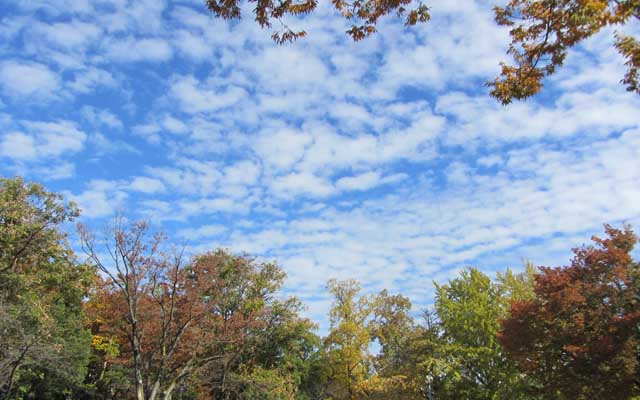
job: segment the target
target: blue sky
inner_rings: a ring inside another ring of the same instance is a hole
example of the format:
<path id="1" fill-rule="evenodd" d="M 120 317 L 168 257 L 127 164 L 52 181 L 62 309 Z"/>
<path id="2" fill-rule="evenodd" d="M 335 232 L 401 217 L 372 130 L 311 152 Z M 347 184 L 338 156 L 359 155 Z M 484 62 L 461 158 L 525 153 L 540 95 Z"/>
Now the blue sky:
<path id="1" fill-rule="evenodd" d="M 376 36 L 355 44 L 343 32 L 349 27 L 323 2 L 315 14 L 291 25 L 304 27 L 310 36 L 294 44 L 279 46 L 247 16 L 241 21 L 226 22 L 210 16 L 200 1 L 126 0 L 3 1 L 0 10 L 0 173 L 5 176 L 21 175 L 59 191 L 82 207 L 82 222 L 99 228 L 118 210 L 131 219 L 145 219 L 193 252 L 223 247 L 278 261 L 288 274 L 287 291 L 302 298 L 315 320 L 323 320 L 330 303 L 323 286 L 328 278 L 357 278 L 368 292 L 385 288 L 408 295 L 418 306 L 430 303 L 433 293 L 432 280 L 445 281 L 470 264 L 490 273 L 522 265 L 523 258 L 545 265 L 567 264 L 571 249 L 601 231 L 603 222 L 640 224 L 640 97 L 626 92 L 618 83 L 624 73 L 624 62 L 612 47 L 612 31 L 603 32 L 570 53 L 563 69 L 546 83 L 542 96 L 504 108 L 489 97 L 483 83 L 495 76 L 508 44 L 507 32 L 493 23 L 490 2 L 433 2 L 432 22 L 408 29 L 393 18 L 383 19 Z"/>

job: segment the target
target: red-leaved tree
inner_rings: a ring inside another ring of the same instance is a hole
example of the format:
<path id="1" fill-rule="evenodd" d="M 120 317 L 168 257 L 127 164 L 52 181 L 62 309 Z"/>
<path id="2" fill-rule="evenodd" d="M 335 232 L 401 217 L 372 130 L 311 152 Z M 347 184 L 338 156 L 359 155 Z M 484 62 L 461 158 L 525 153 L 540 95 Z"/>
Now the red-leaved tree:
<path id="1" fill-rule="evenodd" d="M 621 230 L 605 225 L 607 239 L 592 238 L 596 245 L 574 249 L 575 256 L 570 266 L 552 268 L 541 267 L 535 279 L 535 296 L 533 300 L 515 301 L 511 303 L 510 317 L 502 321 L 502 331 L 499 335 L 499 341 L 511 357 L 517 361 L 522 370 L 537 381 L 537 394 L 545 398 L 590 399 L 626 399 L 638 393 L 638 325 L 640 321 L 640 312 L 638 282 L 639 266 L 632 258 L 630 254 L 638 239 L 628 225 Z"/>

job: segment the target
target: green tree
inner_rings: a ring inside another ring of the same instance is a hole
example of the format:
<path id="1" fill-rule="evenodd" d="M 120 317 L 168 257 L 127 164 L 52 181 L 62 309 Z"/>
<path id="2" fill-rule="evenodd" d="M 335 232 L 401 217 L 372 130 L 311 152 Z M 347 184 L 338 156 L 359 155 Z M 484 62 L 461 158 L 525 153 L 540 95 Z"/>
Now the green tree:
<path id="1" fill-rule="evenodd" d="M 73 204 L 65 204 L 60 195 L 47 191 L 40 185 L 32 183 L 27 184 L 21 178 L 9 179 L 0 179 L 0 398 L 23 398 L 52 399 L 65 397 L 81 386 L 90 352 L 90 334 L 82 328 L 82 299 L 86 294 L 93 275 L 92 270 L 84 265 L 78 264 L 62 230 L 62 225 L 78 216 L 78 211 Z"/>
<path id="2" fill-rule="evenodd" d="M 203 293 L 208 302 L 210 317 L 202 327 L 208 334 L 201 356 L 207 361 L 200 370 L 198 381 L 203 393 L 214 398 L 235 399 L 260 398 L 290 398 L 300 395 L 299 388 L 308 378 L 310 362 L 318 344 L 318 339 L 314 333 L 315 325 L 307 319 L 300 316 L 302 305 L 296 298 L 283 298 L 281 291 L 286 275 L 276 263 L 258 261 L 246 255 L 233 255 L 223 249 L 197 256 L 193 264 L 196 271 L 208 271 L 208 275 L 200 278 L 212 282 L 210 289 Z"/>
<path id="3" fill-rule="evenodd" d="M 454 370 L 444 371 L 448 374 L 441 378 L 445 398 L 502 399 L 528 398 L 525 394 L 527 381 L 523 379 L 515 363 L 506 357 L 497 339 L 497 335 L 500 330 L 500 319 L 507 315 L 509 300 L 508 293 L 521 291 L 520 285 L 516 288 L 507 287 L 513 282 L 521 282 L 526 278 L 512 279 L 503 279 L 498 284 L 476 269 L 471 268 L 463 271 L 460 276 L 443 285 L 436 285 L 436 296 L 435 307 L 441 329 L 441 348 L 437 352 L 455 366 Z M 513 277 L 512 273 L 507 273 L 506 277 Z"/>

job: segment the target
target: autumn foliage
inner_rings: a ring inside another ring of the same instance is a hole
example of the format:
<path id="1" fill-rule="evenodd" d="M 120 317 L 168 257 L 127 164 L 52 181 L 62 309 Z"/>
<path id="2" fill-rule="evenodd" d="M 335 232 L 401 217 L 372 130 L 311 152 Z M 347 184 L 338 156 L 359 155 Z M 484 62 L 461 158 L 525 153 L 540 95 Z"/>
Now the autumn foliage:
<path id="1" fill-rule="evenodd" d="M 332 4 L 336 11 L 348 21 L 352 22 L 352 26 L 346 33 L 356 41 L 361 40 L 376 32 L 376 26 L 379 19 L 384 16 L 391 14 L 404 18 L 405 24 L 409 26 L 428 21 L 430 17 L 428 7 L 420 2 L 412 0 L 389 0 L 384 2 L 371 0 L 357 0 L 350 2 L 342 0 L 332 0 Z M 254 3 L 255 21 L 263 28 L 271 28 L 275 22 L 282 29 L 276 30 L 272 33 L 272 39 L 276 42 L 282 44 L 306 36 L 306 30 L 292 30 L 282 19 L 287 16 L 297 16 L 309 13 L 315 10 L 318 4 L 317 0 L 291 1 L 258 0 Z M 207 6 L 215 15 L 224 19 L 236 19 L 241 17 L 241 10 L 242 2 L 238 0 L 206 0 Z"/>
<path id="2" fill-rule="evenodd" d="M 490 94 L 504 105 L 536 95 L 542 89 L 544 78 L 553 74 L 562 66 L 570 49 L 609 26 L 622 27 L 640 18 L 640 2 L 636 0 L 617 1 L 603 0 L 509 0 L 505 6 L 494 6 L 495 21 L 498 25 L 508 27 L 511 40 L 506 52 L 512 59 L 512 63 L 500 62 L 500 75 L 485 84 L 491 88 Z M 376 33 L 379 19 L 392 14 L 404 18 L 406 27 L 430 21 L 430 7 L 420 1 L 410 0 L 357 0 L 353 1 L 331 0 L 332 5 L 339 15 L 353 24 L 346 32 L 356 42 Z M 307 31 L 291 29 L 284 19 L 288 16 L 299 16 L 313 12 L 318 6 L 318 0 L 291 1 L 249 0 L 249 3 L 255 3 L 253 9 L 255 21 L 263 28 L 273 28 L 274 22 L 280 28 L 273 31 L 272 38 L 276 43 L 283 44 L 307 36 Z M 628 33 L 619 30 L 614 33 L 614 46 L 625 60 L 627 71 L 621 79 L 627 90 L 640 94 L 640 40 Z M 215 16 L 225 19 L 241 18 L 243 1 L 239 0 L 206 0 L 207 7 Z"/>
<path id="3" fill-rule="evenodd" d="M 526 373 L 534 378 L 538 385 L 536 391 L 548 398 L 554 398 L 560 395 L 574 399 L 625 399 L 637 392 L 638 366 L 638 325 L 640 321 L 640 306 L 638 302 L 638 267 L 629 254 L 638 240 L 628 226 L 622 231 L 606 225 L 607 239 L 593 238 L 595 245 L 574 249 L 575 257 L 570 266 L 554 268 L 543 267 L 535 278 L 535 298 L 531 300 L 514 301 L 511 305 L 510 316 L 502 321 L 503 330 L 498 337 L 500 342 Z"/>
<path id="4" fill-rule="evenodd" d="M 488 85 L 493 88 L 491 94 L 504 104 L 508 104 L 514 99 L 523 99 L 538 93 L 542 87 L 542 78 L 552 74 L 564 63 L 568 49 L 597 33 L 607 26 L 622 26 L 631 20 L 640 18 L 640 4 L 637 0 L 623 1 L 596 0 L 590 1 L 562 0 L 510 0 L 505 7 L 495 7 L 496 20 L 499 24 L 510 28 L 511 43 L 508 50 L 514 61 L 513 65 L 502 63 L 500 76 Z M 640 46 L 636 38 L 617 31 L 615 35 L 615 46 L 625 58 L 628 69 L 622 81 L 629 90 L 640 94 L 638 83 L 638 70 L 640 66 Z"/>
<path id="5" fill-rule="evenodd" d="M 138 400 L 170 399 L 177 392 L 187 387 L 200 398 L 234 398 L 244 393 L 260 393 L 268 390 L 295 392 L 293 384 L 301 376 L 287 376 L 287 369 L 279 369 L 286 362 L 293 363 L 311 349 L 305 342 L 314 338 L 305 336 L 314 326 L 309 321 L 298 316 L 299 304 L 295 299 L 279 300 L 273 297 L 283 284 L 284 274 L 274 263 L 258 263 L 248 256 L 234 255 L 222 250 L 201 254 L 186 261 L 181 252 L 163 250 L 163 236 L 148 234 L 146 223 L 135 223 L 125 228 L 117 219 L 110 240 L 103 246 L 112 257 L 108 265 L 99 254 L 94 236 L 81 226 L 84 246 L 91 260 L 105 275 L 105 279 L 99 279 L 85 310 L 96 343 L 118 343 L 118 352 L 104 354 L 100 372 L 93 374 L 99 378 L 111 366 L 123 366 L 134 374 L 129 385 Z M 283 328 L 291 330 L 285 338 L 277 338 Z M 280 379 L 280 385 L 274 386 L 267 381 Z M 262 378 L 268 382 L 255 383 Z"/>
<path id="6" fill-rule="evenodd" d="M 304 316 L 301 301 L 284 294 L 285 273 L 274 263 L 220 249 L 186 256 L 183 250 L 170 245 L 166 237 L 151 232 L 148 223 L 117 218 L 102 238 L 80 225 L 80 235 L 87 260 L 77 259 L 60 226 L 76 217 L 76 208 L 39 185 L 4 179 L 0 183 L 0 399 L 25 400 L 35 399 L 236 400 L 408 400 L 419 399 L 458 400 L 635 399 L 640 393 L 640 265 L 631 257 L 637 238 L 629 226 L 618 229 L 605 225 L 606 239 L 593 237 L 593 245 L 576 248 L 570 266 L 537 268 L 527 262 L 523 271 L 498 273 L 494 279 L 475 268 L 466 268 L 446 283 L 435 284 L 434 304 L 417 316 L 408 297 L 383 290 L 376 294 L 364 293 L 356 280 L 329 280 L 327 288 L 332 300 L 327 334 L 319 338 L 315 324 Z"/>

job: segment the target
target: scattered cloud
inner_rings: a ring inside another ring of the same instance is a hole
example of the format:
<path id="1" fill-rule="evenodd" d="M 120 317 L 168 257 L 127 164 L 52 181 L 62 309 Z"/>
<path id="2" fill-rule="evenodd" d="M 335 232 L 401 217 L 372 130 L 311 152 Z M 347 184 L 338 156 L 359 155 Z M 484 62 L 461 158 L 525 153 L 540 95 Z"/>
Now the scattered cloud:
<path id="1" fill-rule="evenodd" d="M 279 47 L 249 18 L 231 22 L 215 19 L 200 3 L 145 0 L 108 2 L 100 6 L 88 1 L 51 0 L 3 5 L 0 75 L 0 172 L 46 182 L 80 205 L 83 220 L 98 224 L 119 210 L 131 218 L 146 218 L 194 252 L 222 246 L 278 261 L 289 274 L 287 290 L 303 298 L 318 320 L 329 305 L 323 286 L 328 277 L 360 279 L 368 292 L 386 287 L 403 293 L 422 306 L 432 299 L 432 281 L 444 281 L 471 263 L 491 272 L 520 264 L 522 256 L 537 263 L 559 264 L 569 259 L 569 249 L 601 231 L 601 223 L 640 222 L 639 164 L 640 154 L 640 98 L 619 85 L 625 63 L 611 47 L 609 31 L 598 34 L 570 52 L 559 74 L 546 80 L 543 95 L 504 108 L 488 96 L 483 83 L 496 75 L 509 39 L 506 30 L 494 24 L 490 4 L 483 1 L 434 5 L 429 25 L 407 28 L 392 18 L 382 21 L 377 35 L 355 44 L 344 33 L 348 26 L 334 16 L 330 4 L 320 4 L 317 12 L 300 20 L 310 35 L 297 43 Z"/>

